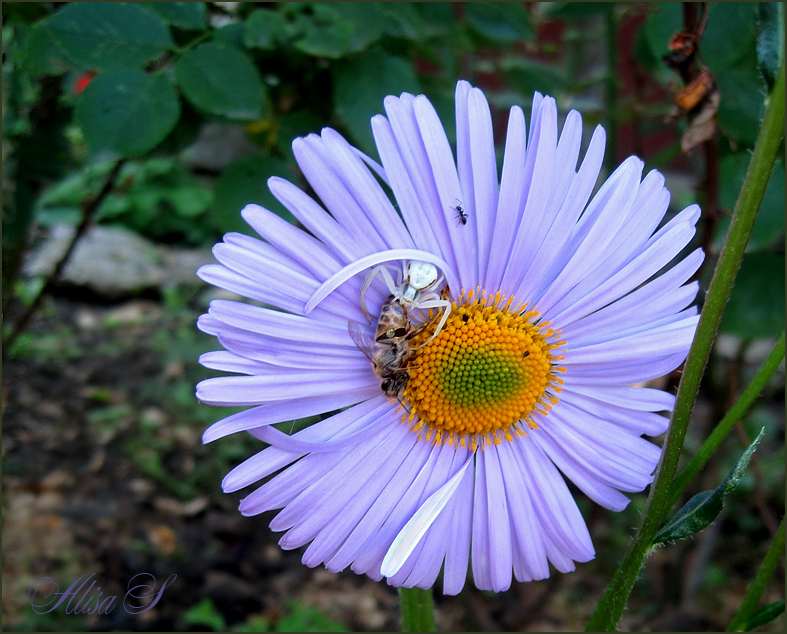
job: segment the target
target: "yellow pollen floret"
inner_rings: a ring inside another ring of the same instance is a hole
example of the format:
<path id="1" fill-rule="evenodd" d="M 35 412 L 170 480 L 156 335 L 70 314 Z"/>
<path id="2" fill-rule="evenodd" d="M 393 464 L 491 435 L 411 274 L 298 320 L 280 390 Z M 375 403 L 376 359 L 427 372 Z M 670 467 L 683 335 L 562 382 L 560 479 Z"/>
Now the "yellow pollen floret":
<path id="1" fill-rule="evenodd" d="M 445 442 L 475 448 L 512 440 L 537 426 L 530 415 L 535 411 L 545 414 L 557 403 L 562 381 L 556 373 L 566 370 L 556 364 L 563 358 L 552 353 L 566 343 L 555 338 L 556 334 L 548 322 L 539 322 L 539 313 L 522 303 L 512 308 L 513 298 L 507 299 L 498 292 L 490 296 L 479 288 L 462 294 L 458 302 L 453 302 L 451 312 L 444 326 L 435 338 L 426 343 L 435 331 L 440 316 L 430 314 L 430 320 L 410 341 L 409 379 L 403 395 L 409 413 L 406 417 L 419 436 L 437 444 Z"/>

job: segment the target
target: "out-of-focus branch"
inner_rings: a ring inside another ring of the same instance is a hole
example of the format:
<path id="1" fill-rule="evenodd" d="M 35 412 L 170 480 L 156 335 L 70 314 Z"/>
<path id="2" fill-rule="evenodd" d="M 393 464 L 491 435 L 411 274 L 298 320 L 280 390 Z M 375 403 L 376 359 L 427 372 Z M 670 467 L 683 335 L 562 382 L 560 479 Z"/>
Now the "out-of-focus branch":
<path id="1" fill-rule="evenodd" d="M 68 247 L 63 255 L 47 278 L 40 291 L 26 310 L 16 321 L 11 332 L 3 340 L 3 356 L 5 356 L 18 337 L 22 334 L 45 296 L 49 293 L 56 283 L 76 247 L 77 244 L 88 228 L 96 212 L 106 198 L 113 190 L 121 167 L 125 163 L 125 159 L 121 159 L 115 165 L 109 174 L 104 185 L 98 194 L 87 199 L 82 205 L 82 218 Z"/>

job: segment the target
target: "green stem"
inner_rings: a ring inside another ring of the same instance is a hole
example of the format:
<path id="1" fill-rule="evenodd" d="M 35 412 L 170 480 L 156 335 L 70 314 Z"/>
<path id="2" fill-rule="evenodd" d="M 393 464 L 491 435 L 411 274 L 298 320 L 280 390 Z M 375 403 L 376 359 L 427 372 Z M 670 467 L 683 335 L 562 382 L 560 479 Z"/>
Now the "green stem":
<path id="1" fill-rule="evenodd" d="M 401 632 L 435 632 L 435 626 L 432 591 L 415 588 L 399 588 L 399 595 L 402 620 Z"/>
<path id="2" fill-rule="evenodd" d="M 209 29 L 209 30 L 201 34 L 181 47 L 175 46 L 171 49 L 175 54 L 181 55 L 191 49 L 198 44 L 199 44 L 208 39 L 213 35 L 213 31 Z"/>
<path id="3" fill-rule="evenodd" d="M 745 597 L 738 611 L 726 631 L 731 632 L 741 631 L 754 613 L 755 609 L 771 578 L 774 574 L 784 552 L 785 542 L 785 526 L 783 517 L 775 537 L 762 563 L 754 580 L 749 587 Z"/>
<path id="4" fill-rule="evenodd" d="M 718 424 L 683 471 L 676 478 L 671 489 L 667 508 L 671 508 L 682 492 L 693 478 L 703 467 L 722 442 L 732 430 L 735 424 L 745 413 L 775 373 L 785 356 L 785 336 L 784 331 L 779 340 L 748 386 L 737 401 Z"/>
<path id="5" fill-rule="evenodd" d="M 629 550 L 612 578 L 587 626 L 587 631 L 615 631 L 640 570 L 651 547 L 653 537 L 662 524 L 685 435 L 706 363 L 748 241 L 749 236 L 767 184 L 783 134 L 785 101 L 785 72 L 783 63 L 773 91 L 767 99 L 766 111 L 750 163 L 713 276 L 679 387 L 669 431 L 662 455 L 637 533 Z"/>

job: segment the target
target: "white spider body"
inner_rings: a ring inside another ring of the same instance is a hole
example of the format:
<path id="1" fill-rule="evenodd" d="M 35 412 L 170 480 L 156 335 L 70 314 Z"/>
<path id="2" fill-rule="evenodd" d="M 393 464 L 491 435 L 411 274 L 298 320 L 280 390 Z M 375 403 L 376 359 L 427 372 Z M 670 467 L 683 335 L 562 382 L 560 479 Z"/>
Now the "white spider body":
<path id="1" fill-rule="evenodd" d="M 371 321 L 364 297 L 378 273 L 388 289 L 393 300 L 401 304 L 405 310 L 444 309 L 439 323 L 433 335 L 424 345 L 438 334 L 445 324 L 451 310 L 451 302 L 443 298 L 436 289 L 443 280 L 442 275 L 438 280 L 438 269 L 445 277 L 447 285 L 443 290 L 460 287 L 459 280 L 445 261 L 432 253 L 415 249 L 401 248 L 387 250 L 362 257 L 338 270 L 319 286 L 304 305 L 303 314 L 307 315 L 329 295 L 341 285 L 363 271 L 369 269 L 360 292 L 360 300 L 362 311 L 367 320 Z M 398 261 L 404 263 L 398 275 L 398 283 L 394 284 L 393 279 L 385 264 Z"/>
<path id="2" fill-rule="evenodd" d="M 365 296 L 375 277 L 379 274 L 394 299 L 399 302 L 407 309 L 421 310 L 428 309 L 444 309 L 439 323 L 432 336 L 422 346 L 432 340 L 440 331 L 444 325 L 451 311 L 451 302 L 440 297 L 439 293 L 434 289 L 443 281 L 442 277 L 438 278 L 438 270 L 434 264 L 420 261 L 408 261 L 399 273 L 396 285 L 385 265 L 378 265 L 372 268 L 367 275 L 360 292 L 360 300 L 363 313 L 366 318 L 371 321 L 366 305 Z"/>

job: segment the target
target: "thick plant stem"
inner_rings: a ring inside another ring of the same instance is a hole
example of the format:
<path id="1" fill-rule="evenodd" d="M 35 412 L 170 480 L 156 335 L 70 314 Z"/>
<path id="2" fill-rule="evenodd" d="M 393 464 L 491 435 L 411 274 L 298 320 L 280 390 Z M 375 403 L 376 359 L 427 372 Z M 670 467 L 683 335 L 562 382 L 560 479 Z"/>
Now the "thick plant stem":
<path id="1" fill-rule="evenodd" d="M 402 619 L 401 632 L 435 632 L 435 626 L 433 600 L 431 590 L 425 590 L 417 588 L 399 588 L 400 607 Z"/>
<path id="2" fill-rule="evenodd" d="M 631 546 L 609 584 L 587 626 L 586 631 L 615 631 L 643 563 L 651 548 L 653 538 L 663 523 L 671 488 L 700 381 L 751 232 L 775 159 L 783 135 L 785 100 L 785 72 L 783 63 L 774 90 L 768 97 L 765 115 L 750 163 L 712 279 L 679 387 L 669 431 L 662 455 L 637 533 Z"/>
<path id="3" fill-rule="evenodd" d="M 740 607 L 727 630 L 733 632 L 742 631 L 751 617 L 754 613 L 758 603 L 777 567 L 784 553 L 785 541 L 785 529 L 784 518 L 782 518 L 779 528 L 754 580 L 749 587 Z"/>
<path id="4" fill-rule="evenodd" d="M 671 490 L 667 508 L 671 508 L 681 493 L 693 478 L 703 467 L 714 452 L 732 430 L 735 424 L 745 413 L 777 370 L 785 356 L 785 336 L 784 332 L 750 383 L 733 406 L 716 426 L 712 432 L 683 471 L 676 477 Z"/>

